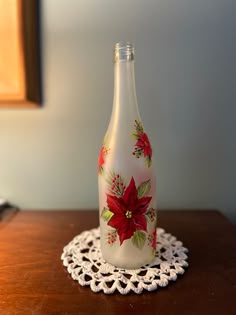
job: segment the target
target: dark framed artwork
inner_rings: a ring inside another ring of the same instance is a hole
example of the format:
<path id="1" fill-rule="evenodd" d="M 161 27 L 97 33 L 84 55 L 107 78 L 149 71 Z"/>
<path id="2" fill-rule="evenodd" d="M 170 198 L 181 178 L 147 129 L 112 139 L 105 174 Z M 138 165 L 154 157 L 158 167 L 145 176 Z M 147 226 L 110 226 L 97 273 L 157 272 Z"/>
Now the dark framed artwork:
<path id="1" fill-rule="evenodd" d="M 0 107 L 35 107 L 40 106 L 41 102 L 40 57 L 39 48 L 39 0 L 0 0 Z"/>

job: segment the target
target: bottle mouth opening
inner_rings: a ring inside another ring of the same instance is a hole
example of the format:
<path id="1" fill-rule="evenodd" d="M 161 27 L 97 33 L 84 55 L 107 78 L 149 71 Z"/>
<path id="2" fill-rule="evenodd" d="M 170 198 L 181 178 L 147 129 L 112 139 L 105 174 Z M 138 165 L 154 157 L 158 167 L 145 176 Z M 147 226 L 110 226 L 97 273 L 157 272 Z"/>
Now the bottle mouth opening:
<path id="1" fill-rule="evenodd" d="M 121 61 L 129 61 L 134 60 L 134 47 L 131 43 L 123 41 L 121 41 L 115 44 L 114 53 L 114 62 Z"/>

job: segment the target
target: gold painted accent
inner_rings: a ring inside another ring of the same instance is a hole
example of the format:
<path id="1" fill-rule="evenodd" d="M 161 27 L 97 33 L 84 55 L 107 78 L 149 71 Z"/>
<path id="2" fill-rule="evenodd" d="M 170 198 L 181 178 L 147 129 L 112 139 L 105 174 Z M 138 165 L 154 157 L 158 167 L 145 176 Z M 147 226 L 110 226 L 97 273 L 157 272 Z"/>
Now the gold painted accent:
<path id="1" fill-rule="evenodd" d="M 131 219 L 132 217 L 132 212 L 129 210 L 127 210 L 125 214 L 126 218 Z"/>

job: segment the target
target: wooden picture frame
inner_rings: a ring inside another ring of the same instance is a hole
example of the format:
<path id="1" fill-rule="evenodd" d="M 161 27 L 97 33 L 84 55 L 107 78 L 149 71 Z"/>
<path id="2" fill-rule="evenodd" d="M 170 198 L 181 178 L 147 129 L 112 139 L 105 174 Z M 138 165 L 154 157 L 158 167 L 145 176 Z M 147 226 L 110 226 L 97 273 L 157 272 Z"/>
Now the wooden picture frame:
<path id="1" fill-rule="evenodd" d="M 0 107 L 35 107 L 40 106 L 41 102 L 40 58 L 39 27 L 39 0 L 0 0 Z"/>

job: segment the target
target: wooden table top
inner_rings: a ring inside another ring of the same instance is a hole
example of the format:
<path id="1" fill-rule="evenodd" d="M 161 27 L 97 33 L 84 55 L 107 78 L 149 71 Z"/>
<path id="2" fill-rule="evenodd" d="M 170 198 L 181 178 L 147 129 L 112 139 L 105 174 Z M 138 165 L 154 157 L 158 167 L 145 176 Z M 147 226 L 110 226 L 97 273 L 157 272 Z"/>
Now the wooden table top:
<path id="1" fill-rule="evenodd" d="M 154 292 L 145 292 L 139 295 L 133 293 L 125 296 L 116 293 L 110 296 L 103 293 L 94 293 L 87 287 L 82 287 L 69 276 L 60 259 L 63 247 L 76 235 L 85 230 L 98 226 L 98 211 L 20 211 L 10 220 L 5 223 L 0 221 L 0 315 L 32 314 L 36 315 L 59 314 L 69 315 L 82 314 L 150 314 L 167 315 L 184 314 L 209 315 L 236 314 L 235 300 L 236 296 L 236 228 L 223 215 L 216 211 L 159 211 L 159 226 L 177 237 L 189 250 L 189 268 L 183 276 L 165 288 L 161 288 Z"/>

